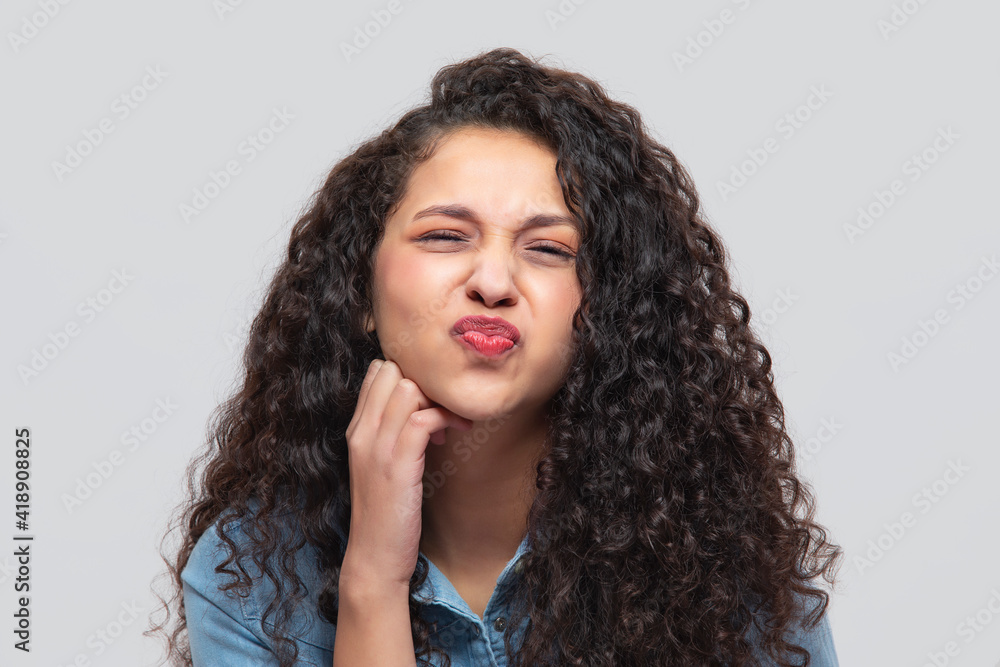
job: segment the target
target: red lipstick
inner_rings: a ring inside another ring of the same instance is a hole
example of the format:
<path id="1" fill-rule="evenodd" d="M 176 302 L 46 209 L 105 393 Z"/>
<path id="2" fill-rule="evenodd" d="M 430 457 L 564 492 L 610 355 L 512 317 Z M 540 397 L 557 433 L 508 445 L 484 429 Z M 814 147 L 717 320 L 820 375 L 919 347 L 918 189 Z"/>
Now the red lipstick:
<path id="1" fill-rule="evenodd" d="M 514 325 L 499 317 L 493 317 L 475 315 L 462 317 L 453 326 L 452 333 L 468 348 L 488 357 L 498 357 L 514 347 L 520 337 L 519 331 Z"/>

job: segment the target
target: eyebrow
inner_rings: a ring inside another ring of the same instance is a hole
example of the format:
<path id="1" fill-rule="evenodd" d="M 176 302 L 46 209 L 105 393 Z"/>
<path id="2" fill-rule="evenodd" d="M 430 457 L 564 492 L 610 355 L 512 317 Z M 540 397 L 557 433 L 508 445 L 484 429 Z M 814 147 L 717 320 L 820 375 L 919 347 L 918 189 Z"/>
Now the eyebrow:
<path id="1" fill-rule="evenodd" d="M 444 205 L 433 205 L 423 209 L 413 216 L 413 221 L 426 217 L 437 216 L 444 216 L 481 224 L 481 222 L 474 211 L 465 206 L 458 204 L 446 204 Z M 542 213 L 533 215 L 523 220 L 517 229 L 518 232 L 531 228 L 564 225 L 569 225 L 579 232 L 579 224 L 575 218 L 559 214 Z"/>

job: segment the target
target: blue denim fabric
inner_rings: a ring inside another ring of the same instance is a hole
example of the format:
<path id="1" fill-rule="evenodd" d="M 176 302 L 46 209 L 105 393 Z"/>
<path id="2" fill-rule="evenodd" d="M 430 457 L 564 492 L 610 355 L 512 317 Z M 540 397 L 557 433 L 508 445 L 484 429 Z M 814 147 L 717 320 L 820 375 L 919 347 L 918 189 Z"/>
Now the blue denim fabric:
<path id="1" fill-rule="evenodd" d="M 262 622 L 263 611 L 274 595 L 274 586 L 249 564 L 245 565 L 255 582 L 248 597 L 240 598 L 233 591 L 228 594 L 218 591 L 218 586 L 233 579 L 229 575 L 215 574 L 215 567 L 225 559 L 225 551 L 216 529 L 217 522 L 198 541 L 182 574 L 184 603 L 194 667 L 245 667 L 249 665 L 277 665 L 272 640 L 266 636 Z M 520 571 L 520 560 L 530 545 L 527 535 L 502 572 L 482 618 L 475 614 L 437 567 L 428 559 L 429 573 L 417 595 L 430 604 L 425 614 L 425 620 L 438 625 L 432 642 L 448 651 L 453 667 L 504 667 L 508 664 L 504 653 L 503 634 L 510 607 L 506 598 L 509 588 Z M 318 614 L 318 593 L 321 587 L 317 572 L 310 567 L 315 555 L 314 548 L 307 543 L 297 557 L 297 572 L 307 586 L 308 594 L 295 616 L 292 632 L 299 650 L 298 665 L 331 666 L 336 629 Z M 839 667 L 829 623 L 825 615 L 820 624 L 810 631 L 799 630 L 791 640 L 810 651 L 813 667 Z M 238 543 L 247 538 L 235 522 L 228 529 L 238 528 L 229 535 Z M 515 645 L 520 644 L 526 624 L 525 619 L 515 636 Z"/>

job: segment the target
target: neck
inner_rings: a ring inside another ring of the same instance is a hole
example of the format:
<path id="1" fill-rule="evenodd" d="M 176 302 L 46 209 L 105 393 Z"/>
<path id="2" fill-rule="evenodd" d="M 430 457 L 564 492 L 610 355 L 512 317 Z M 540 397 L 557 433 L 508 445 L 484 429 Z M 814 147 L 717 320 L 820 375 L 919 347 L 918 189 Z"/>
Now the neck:
<path id="1" fill-rule="evenodd" d="M 509 416 L 474 422 L 470 431 L 447 430 L 445 445 L 428 444 L 425 461 L 421 543 L 421 551 L 441 569 L 466 570 L 501 566 L 511 559 L 525 535 L 527 515 L 535 495 L 535 468 L 544 448 L 547 425 L 544 417 L 520 418 Z"/>

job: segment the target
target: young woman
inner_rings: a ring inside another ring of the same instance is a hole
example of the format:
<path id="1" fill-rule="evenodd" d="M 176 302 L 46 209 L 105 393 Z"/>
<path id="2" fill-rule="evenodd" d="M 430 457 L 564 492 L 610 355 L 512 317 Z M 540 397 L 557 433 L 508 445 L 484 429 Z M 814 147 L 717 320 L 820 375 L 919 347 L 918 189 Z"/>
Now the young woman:
<path id="1" fill-rule="evenodd" d="M 191 499 L 178 519 L 183 544 L 170 566 L 179 615 L 169 636 L 169 661 L 189 665 L 608 665 L 838 665 L 819 577 L 832 584 L 841 552 L 814 520 L 814 496 L 797 477 L 768 353 L 751 330 L 748 303 L 731 287 L 723 245 L 701 216 L 693 182 L 669 149 L 649 138 L 635 109 L 611 99 L 590 79 L 536 62 L 511 49 L 498 49 L 441 69 L 431 84 L 431 100 L 338 163 L 291 234 L 288 252 L 251 327 L 242 388 L 216 412 L 209 449 L 191 465 Z"/>

